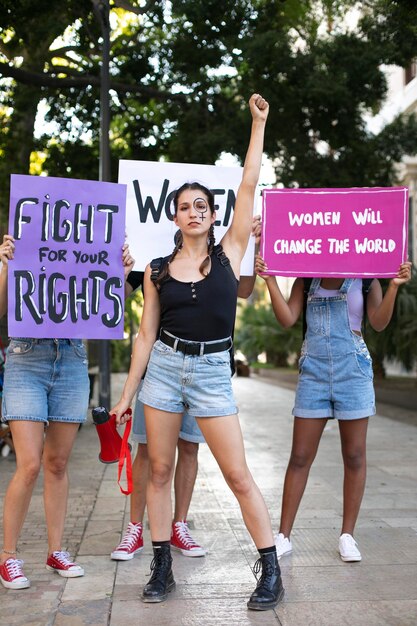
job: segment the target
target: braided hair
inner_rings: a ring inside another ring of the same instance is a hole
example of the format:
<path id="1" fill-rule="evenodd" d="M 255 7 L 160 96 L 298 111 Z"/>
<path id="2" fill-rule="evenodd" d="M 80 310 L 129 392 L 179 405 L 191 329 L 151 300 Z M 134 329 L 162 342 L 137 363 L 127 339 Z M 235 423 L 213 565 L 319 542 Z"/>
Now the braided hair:
<path id="1" fill-rule="evenodd" d="M 213 193 L 205 186 L 197 182 L 193 182 L 191 183 L 184 183 L 180 188 L 176 190 L 173 200 L 174 208 L 174 215 L 176 215 L 178 210 L 178 200 L 183 191 L 190 190 L 201 190 L 206 197 L 209 205 L 211 214 L 213 214 L 215 210 Z M 169 264 L 172 263 L 176 256 L 183 246 L 183 237 L 181 231 L 177 231 L 175 238 L 175 246 L 167 262 L 164 266 L 155 282 L 156 287 L 159 289 L 164 279 L 168 274 Z M 207 255 L 199 267 L 199 272 L 205 277 L 208 275 L 211 263 L 211 255 L 215 246 L 214 225 L 212 224 L 208 232 L 208 250 Z"/>

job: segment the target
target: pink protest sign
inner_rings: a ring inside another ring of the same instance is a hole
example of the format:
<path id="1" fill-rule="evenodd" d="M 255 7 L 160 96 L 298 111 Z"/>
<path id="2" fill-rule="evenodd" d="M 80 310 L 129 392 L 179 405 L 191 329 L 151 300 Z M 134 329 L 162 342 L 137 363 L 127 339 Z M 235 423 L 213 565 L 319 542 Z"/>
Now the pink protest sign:
<path id="1" fill-rule="evenodd" d="M 25 175 L 11 175 L 9 232 L 15 239 L 15 255 L 8 268 L 8 332 L 11 337 L 119 339 L 123 337 L 124 299 L 124 278 L 122 251 L 125 235 L 126 186 L 114 183 Z"/>
<path id="2" fill-rule="evenodd" d="M 264 189 L 263 194 L 263 228 L 261 246 L 261 254 L 268 265 L 268 273 L 284 276 L 383 277 L 392 277 L 396 275 L 399 267 L 407 258 L 408 208 L 408 189 L 404 187 L 392 188 L 306 189 Z"/>

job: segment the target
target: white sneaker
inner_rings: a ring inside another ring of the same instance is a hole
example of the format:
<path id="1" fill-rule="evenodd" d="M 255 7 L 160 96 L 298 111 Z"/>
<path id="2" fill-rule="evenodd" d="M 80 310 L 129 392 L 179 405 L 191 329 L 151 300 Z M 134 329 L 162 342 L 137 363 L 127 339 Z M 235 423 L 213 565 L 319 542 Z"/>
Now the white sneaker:
<path id="1" fill-rule="evenodd" d="M 345 562 L 352 562 L 361 561 L 362 557 L 357 544 L 353 537 L 349 533 L 345 533 L 340 536 L 339 541 L 339 551 L 341 559 Z"/>
<path id="2" fill-rule="evenodd" d="M 292 544 L 290 540 L 281 533 L 277 533 L 274 538 L 277 552 L 278 559 L 282 557 L 291 553 L 292 551 Z"/>

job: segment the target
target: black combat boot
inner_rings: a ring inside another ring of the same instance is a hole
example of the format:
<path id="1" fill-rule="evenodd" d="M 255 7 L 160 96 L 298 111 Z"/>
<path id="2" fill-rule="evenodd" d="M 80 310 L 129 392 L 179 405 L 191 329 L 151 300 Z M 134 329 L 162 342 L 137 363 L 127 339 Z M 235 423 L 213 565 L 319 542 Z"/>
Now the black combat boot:
<path id="1" fill-rule="evenodd" d="M 284 596 L 284 589 L 282 584 L 280 568 L 278 562 L 276 551 L 272 551 L 261 555 L 254 567 L 254 572 L 256 576 L 261 570 L 261 575 L 258 580 L 257 585 L 248 602 L 247 607 L 254 610 L 266 610 L 274 608 Z"/>
<path id="2" fill-rule="evenodd" d="M 151 576 L 147 584 L 144 588 L 142 594 L 142 598 L 143 602 L 156 603 L 166 600 L 168 593 L 174 590 L 176 586 L 172 570 L 172 559 L 170 549 L 170 544 L 154 547 L 154 557 L 150 567 L 151 572 Z"/>

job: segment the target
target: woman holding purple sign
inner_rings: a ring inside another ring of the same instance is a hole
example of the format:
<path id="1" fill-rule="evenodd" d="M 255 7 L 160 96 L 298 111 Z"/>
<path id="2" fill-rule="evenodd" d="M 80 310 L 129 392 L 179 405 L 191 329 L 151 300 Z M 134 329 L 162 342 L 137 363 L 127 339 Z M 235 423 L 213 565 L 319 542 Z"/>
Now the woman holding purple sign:
<path id="1" fill-rule="evenodd" d="M 257 256 L 255 270 L 266 282 L 275 316 L 284 329 L 295 325 L 305 306 L 306 331 L 299 362 L 299 377 L 295 400 L 292 450 L 285 477 L 279 533 L 275 537 L 278 557 L 292 553 L 290 535 L 322 434 L 329 418 L 338 419 L 344 469 L 343 502 L 343 519 L 338 548 L 341 559 L 346 562 L 360 561 L 362 557 L 353 535 L 365 487 L 366 475 L 366 436 L 369 417 L 375 413 L 372 360 L 362 335 L 362 326 L 365 306 L 370 325 L 377 331 L 382 331 L 390 323 L 399 286 L 411 279 L 411 263 L 407 262 L 400 266 L 397 276 L 391 280 L 384 296 L 378 279 L 370 280 L 368 294 L 364 293 L 362 279 L 350 278 L 295 279 L 288 302 L 284 298 L 274 276 L 264 275 L 267 267 L 262 257 Z"/>
<path id="2" fill-rule="evenodd" d="M 146 367 L 147 371 L 139 398 L 144 404 L 150 468 L 147 490 L 147 502 L 154 556 L 151 568 L 151 577 L 141 594 L 144 602 L 162 602 L 175 587 L 170 547 L 171 525 L 171 483 L 175 460 L 175 452 L 183 411 L 195 417 L 207 443 L 214 455 L 227 482 L 240 504 L 244 521 L 260 555 L 255 571 L 261 575 L 247 605 L 249 609 L 264 610 L 275 607 L 284 594 L 268 511 L 262 496 L 248 468 L 231 382 L 230 353 L 235 316 L 240 266 L 251 233 L 254 198 L 260 171 L 265 127 L 269 106 L 259 94 L 253 94 L 249 102 L 252 119 L 251 135 L 235 206 L 232 224 L 219 245 L 215 245 L 214 234 L 215 211 L 213 193 L 198 183 L 185 183 L 174 196 L 175 222 L 182 234 L 172 254 L 158 264 L 155 259 L 145 270 L 145 305 L 139 334 L 135 342 L 129 374 L 120 400 L 113 410 L 120 422 L 126 421 L 124 415 L 133 399 Z"/>
<path id="3" fill-rule="evenodd" d="M 42 465 L 44 474 L 44 503 L 48 537 L 47 569 L 67 578 L 84 576 L 84 569 L 72 560 L 68 552 L 61 549 L 67 508 L 68 490 L 67 465 L 80 424 L 84 423 L 87 416 L 89 393 L 88 367 L 86 350 L 81 339 L 53 339 L 11 338 L 7 351 L 3 392 L 2 421 L 9 423 L 16 455 L 16 471 L 9 484 L 4 501 L 3 524 L 3 545 L 0 550 L 0 580 L 4 587 L 11 589 L 27 589 L 31 583 L 22 570 L 23 561 L 17 558 L 17 542 L 26 517 L 35 484 Z M 4 315 L 7 310 L 7 265 L 14 258 L 15 246 L 12 236 L 5 235 L 0 251 L 2 266 L 0 274 L 0 314 Z M 122 253 L 126 276 L 132 268 L 134 263 L 126 243 Z"/>

